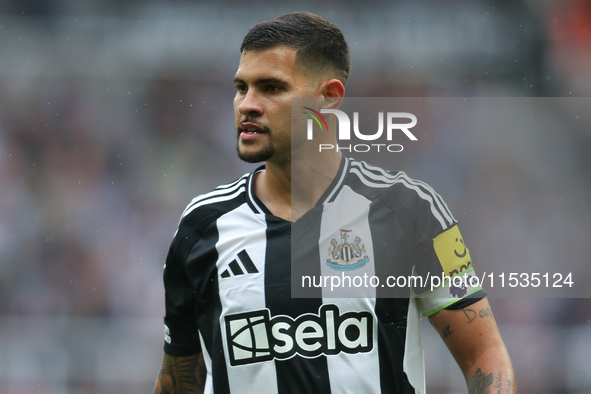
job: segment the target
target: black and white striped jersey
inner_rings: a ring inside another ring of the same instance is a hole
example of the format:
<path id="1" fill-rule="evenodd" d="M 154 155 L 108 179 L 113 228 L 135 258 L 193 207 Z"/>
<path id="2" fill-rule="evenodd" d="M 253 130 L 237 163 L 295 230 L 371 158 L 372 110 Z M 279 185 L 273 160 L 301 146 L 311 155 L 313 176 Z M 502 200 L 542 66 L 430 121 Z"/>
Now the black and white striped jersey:
<path id="1" fill-rule="evenodd" d="M 337 289 L 318 285 L 323 278 L 334 276 L 344 281 L 356 277 L 375 277 L 382 281 L 389 277 L 429 276 L 469 277 L 473 271 L 469 253 L 464 245 L 455 220 L 440 196 L 424 183 L 411 179 L 404 172 L 390 173 L 366 163 L 344 158 L 333 182 L 315 207 L 294 223 L 273 216 L 252 191 L 255 172 L 194 199 L 185 210 L 169 251 L 164 272 L 166 303 L 164 351 L 170 355 L 185 356 L 202 352 L 208 370 L 205 393 L 419 393 L 425 391 L 422 343 L 420 336 L 420 317 L 435 313 L 443 308 L 469 304 L 484 296 L 480 287 L 456 286 L 449 280 L 433 288 L 427 285 L 406 287 L 404 297 L 392 296 L 390 287 L 376 284 L 356 286 L 357 293 L 351 294 L 351 286 Z M 292 298 L 292 291 L 301 284 L 302 298 Z M 300 281 L 300 276 L 310 277 L 310 282 Z"/>

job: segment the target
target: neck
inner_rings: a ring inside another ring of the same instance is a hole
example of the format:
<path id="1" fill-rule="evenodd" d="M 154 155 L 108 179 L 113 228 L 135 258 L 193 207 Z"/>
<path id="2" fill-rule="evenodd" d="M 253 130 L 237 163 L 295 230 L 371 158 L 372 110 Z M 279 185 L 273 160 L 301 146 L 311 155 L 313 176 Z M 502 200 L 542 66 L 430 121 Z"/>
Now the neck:
<path id="1" fill-rule="evenodd" d="M 336 176 L 341 162 L 341 153 L 332 152 L 307 158 L 299 158 L 281 165 L 271 162 L 266 162 L 266 170 L 256 176 L 254 185 L 256 194 L 273 215 L 280 217 L 286 220 L 295 221 L 316 205 L 318 201 Z"/>
<path id="2" fill-rule="evenodd" d="M 280 217 L 286 220 L 291 220 L 291 166 L 289 163 L 282 166 L 277 165 L 271 162 L 266 162 L 265 170 L 257 175 L 254 181 L 254 191 L 263 204 L 270 210 L 273 215 Z"/>
<path id="3" fill-rule="evenodd" d="M 314 207 L 330 185 L 337 174 L 341 161 L 342 157 L 341 153 L 332 151 L 319 155 L 317 152 L 312 159 L 306 160 L 293 160 L 299 164 L 292 169 L 292 217 L 297 218 L 301 217 L 309 210 Z"/>

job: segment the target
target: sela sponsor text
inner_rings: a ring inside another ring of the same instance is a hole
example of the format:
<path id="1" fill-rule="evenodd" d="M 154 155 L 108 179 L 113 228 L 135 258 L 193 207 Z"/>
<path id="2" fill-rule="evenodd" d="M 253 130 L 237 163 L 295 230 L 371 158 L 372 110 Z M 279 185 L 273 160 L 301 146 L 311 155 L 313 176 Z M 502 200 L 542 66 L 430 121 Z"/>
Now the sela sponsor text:
<path id="1" fill-rule="evenodd" d="M 342 352 L 352 354 L 371 351 L 373 347 L 373 334 L 374 316 L 367 311 L 341 313 L 337 305 L 331 304 L 324 304 L 319 309 L 318 314 L 309 313 L 301 315 L 294 319 L 288 316 L 282 315 L 271 317 L 269 309 L 264 309 L 224 316 L 225 323 L 227 346 L 231 366 L 237 366 L 267 361 L 275 359 L 286 359 L 298 354 L 304 357 L 313 358 L 322 355 L 334 355 Z"/>

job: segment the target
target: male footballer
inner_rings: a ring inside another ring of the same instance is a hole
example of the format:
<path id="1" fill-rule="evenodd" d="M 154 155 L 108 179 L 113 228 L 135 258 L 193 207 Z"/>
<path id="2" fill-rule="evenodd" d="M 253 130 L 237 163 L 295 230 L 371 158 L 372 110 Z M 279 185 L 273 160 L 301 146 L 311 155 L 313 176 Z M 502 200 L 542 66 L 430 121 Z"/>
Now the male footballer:
<path id="1" fill-rule="evenodd" d="M 154 393 L 244 393 L 251 394 L 318 393 L 425 393 L 425 378 L 419 316 L 427 316 L 447 346 L 464 375 L 468 393 L 517 393 L 510 357 L 501 338 L 484 291 L 480 287 L 458 289 L 449 281 L 436 288 L 409 288 L 407 297 L 387 298 L 380 288 L 369 289 L 360 297 L 334 297 L 325 289 L 316 289 L 313 298 L 291 298 L 291 265 L 304 260 L 322 272 L 332 270 L 340 275 L 395 272 L 401 275 L 433 273 L 467 278 L 474 269 L 455 220 L 440 196 L 426 184 L 408 177 L 404 172 L 390 172 L 332 151 L 313 156 L 291 140 L 291 98 L 312 97 L 318 108 L 337 109 L 343 99 L 350 70 L 349 50 L 340 30 L 324 18 L 306 12 L 287 14 L 252 27 L 242 42 L 240 62 L 234 80 L 236 88 L 234 103 L 238 157 L 249 163 L 264 163 L 258 169 L 193 200 L 184 211 L 167 256 L 164 277 L 166 306 L 164 356 Z M 335 121 L 327 116 L 329 132 L 317 134 L 321 142 L 336 144 Z M 295 180 L 306 186 L 292 189 Z M 302 258 L 294 260 L 292 246 Z"/>

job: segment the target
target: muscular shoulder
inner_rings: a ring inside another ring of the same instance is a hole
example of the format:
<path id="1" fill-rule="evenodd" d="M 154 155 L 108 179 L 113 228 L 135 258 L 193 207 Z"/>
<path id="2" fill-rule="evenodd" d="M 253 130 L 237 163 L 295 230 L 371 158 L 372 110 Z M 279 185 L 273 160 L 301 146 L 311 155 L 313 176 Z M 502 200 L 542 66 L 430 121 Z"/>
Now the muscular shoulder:
<path id="1" fill-rule="evenodd" d="M 246 174 L 231 183 L 221 185 L 209 192 L 196 197 L 189 203 L 183 212 L 172 245 L 179 244 L 190 236 L 192 238 L 199 237 L 202 232 L 213 222 L 222 215 L 245 203 L 246 199 L 247 185 L 250 174 Z"/>
<path id="2" fill-rule="evenodd" d="M 391 172 L 365 162 L 352 160 L 350 172 L 353 176 L 350 182 L 353 188 L 368 196 L 368 198 L 382 201 L 399 215 L 409 216 L 417 228 L 428 228 L 430 233 L 437 233 L 445 230 L 455 225 L 456 221 L 441 196 L 425 182 L 410 177 L 403 171 Z"/>

